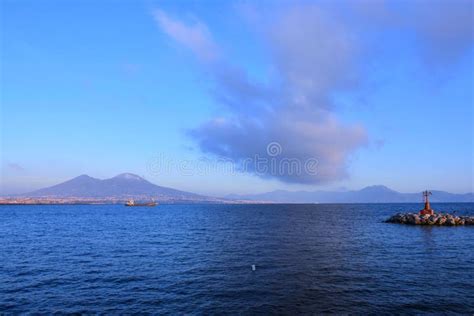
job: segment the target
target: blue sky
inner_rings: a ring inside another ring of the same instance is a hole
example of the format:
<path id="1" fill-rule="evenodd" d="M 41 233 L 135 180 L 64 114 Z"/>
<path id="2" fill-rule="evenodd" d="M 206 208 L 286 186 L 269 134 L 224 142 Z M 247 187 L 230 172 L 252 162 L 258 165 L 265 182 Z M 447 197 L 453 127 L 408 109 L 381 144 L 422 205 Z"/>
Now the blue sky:
<path id="1" fill-rule="evenodd" d="M 1 192 L 5 194 L 27 191 L 60 182 L 81 174 L 105 178 L 124 172 L 136 173 L 157 184 L 210 195 L 258 192 L 274 190 L 355 189 L 374 184 L 383 184 L 402 192 L 416 192 L 427 188 L 459 192 L 473 191 L 473 5 L 467 1 L 408 2 L 404 1 L 286 2 L 156 1 L 1 1 Z M 271 142 L 278 143 L 282 153 L 276 158 L 304 161 L 313 157 L 319 162 L 317 174 L 258 173 L 254 168 L 242 170 L 242 162 L 257 155 L 268 158 L 267 145 Z M 223 169 L 223 159 L 234 162 L 233 170 Z"/>

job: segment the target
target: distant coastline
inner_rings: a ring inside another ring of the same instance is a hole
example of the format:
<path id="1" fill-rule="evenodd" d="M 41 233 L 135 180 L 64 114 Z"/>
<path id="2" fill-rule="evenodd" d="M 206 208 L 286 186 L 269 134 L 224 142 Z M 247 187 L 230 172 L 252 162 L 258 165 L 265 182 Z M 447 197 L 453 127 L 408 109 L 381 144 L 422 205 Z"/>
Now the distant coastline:
<path id="1" fill-rule="evenodd" d="M 322 203 L 312 202 L 280 202 L 268 201 L 246 200 L 219 200 L 217 199 L 213 201 L 172 200 L 158 201 L 160 205 L 176 205 L 197 204 L 208 205 L 217 204 L 221 205 L 225 204 L 242 205 L 280 205 L 284 204 L 293 205 L 312 205 L 316 204 L 325 205 L 364 204 L 419 204 L 419 202 L 326 202 Z M 29 205 L 121 205 L 125 203 L 127 199 L 119 200 L 79 200 L 35 199 L 33 200 L 28 198 L 24 199 L 12 198 L 0 198 L 0 206 Z M 435 202 L 438 203 L 458 203 L 463 204 L 474 203 L 474 202 L 467 201 L 455 202 L 449 201 L 447 202 Z"/>
<path id="2" fill-rule="evenodd" d="M 74 199 L 70 200 L 64 199 L 33 199 L 27 198 L 23 199 L 13 198 L 0 198 L 0 205 L 119 205 L 123 204 L 127 201 L 126 199 L 114 200 L 88 200 Z M 159 201 L 160 204 L 249 204 L 244 202 L 238 201 L 216 201 L 210 201 L 202 202 L 204 201 L 181 200 L 166 200 L 164 201 Z M 257 202 L 251 201 L 253 205 L 254 204 L 262 204 Z"/>
<path id="3" fill-rule="evenodd" d="M 145 201 L 154 200 L 161 204 L 364 204 L 387 203 L 421 203 L 421 192 L 411 193 L 401 193 L 382 185 L 369 186 L 359 190 L 331 191 L 290 191 L 280 190 L 264 193 L 241 195 L 234 194 L 223 197 L 208 196 L 157 185 L 137 175 L 130 173 L 123 173 L 108 179 L 98 179 L 86 175 L 82 175 L 56 185 L 27 193 L 0 197 L 0 205 L 14 205 L 23 204 L 34 205 L 57 204 L 120 204 L 132 199 L 139 201 Z M 474 193 L 459 194 L 433 190 L 432 203 L 474 203 Z"/>
<path id="4" fill-rule="evenodd" d="M 0 197 L 0 205 L 120 205 L 125 203 L 131 198 L 111 198 L 107 199 L 101 198 L 81 198 L 73 197 L 69 198 L 41 197 L 34 198 L 28 197 Z M 231 200 L 221 199 L 215 198 L 217 199 L 203 201 L 199 200 L 171 199 L 154 199 L 161 204 L 238 204 L 262 204 L 266 202 Z M 150 200 L 147 198 L 140 199 L 144 201 Z"/>

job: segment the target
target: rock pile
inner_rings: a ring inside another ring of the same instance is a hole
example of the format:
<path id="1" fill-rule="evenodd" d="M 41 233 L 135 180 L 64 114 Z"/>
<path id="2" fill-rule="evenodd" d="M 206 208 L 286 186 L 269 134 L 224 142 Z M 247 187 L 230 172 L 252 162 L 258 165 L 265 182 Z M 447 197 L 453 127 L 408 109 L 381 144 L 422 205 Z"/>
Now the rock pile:
<path id="1" fill-rule="evenodd" d="M 390 223 L 394 223 L 414 225 L 428 225 L 449 226 L 474 225 L 474 216 L 457 216 L 449 214 L 436 213 L 432 215 L 421 215 L 414 213 L 399 213 L 384 221 Z"/>

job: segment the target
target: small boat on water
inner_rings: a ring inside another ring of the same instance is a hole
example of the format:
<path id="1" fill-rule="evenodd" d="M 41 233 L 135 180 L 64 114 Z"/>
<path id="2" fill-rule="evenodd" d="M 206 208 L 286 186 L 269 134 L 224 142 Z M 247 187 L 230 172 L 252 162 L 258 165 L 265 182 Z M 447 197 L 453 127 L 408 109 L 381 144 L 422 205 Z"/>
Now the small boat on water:
<path id="1" fill-rule="evenodd" d="M 125 206 L 130 206 L 128 207 L 135 206 L 145 206 L 152 207 L 157 205 L 157 204 L 154 200 L 151 202 L 143 203 L 139 203 L 135 202 L 132 198 L 125 203 Z"/>

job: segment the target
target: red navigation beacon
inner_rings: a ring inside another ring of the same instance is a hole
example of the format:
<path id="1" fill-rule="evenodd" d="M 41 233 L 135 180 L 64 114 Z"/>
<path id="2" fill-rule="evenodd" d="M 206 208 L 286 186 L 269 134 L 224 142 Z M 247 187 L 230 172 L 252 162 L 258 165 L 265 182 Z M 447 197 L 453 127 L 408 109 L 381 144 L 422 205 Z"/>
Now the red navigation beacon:
<path id="1" fill-rule="evenodd" d="M 424 199 L 425 204 L 424 209 L 420 211 L 420 215 L 425 215 L 425 214 L 429 215 L 433 215 L 434 213 L 435 212 L 431 209 L 429 201 L 429 195 L 433 194 L 429 191 L 425 191 L 423 192 L 422 192 Z"/>

